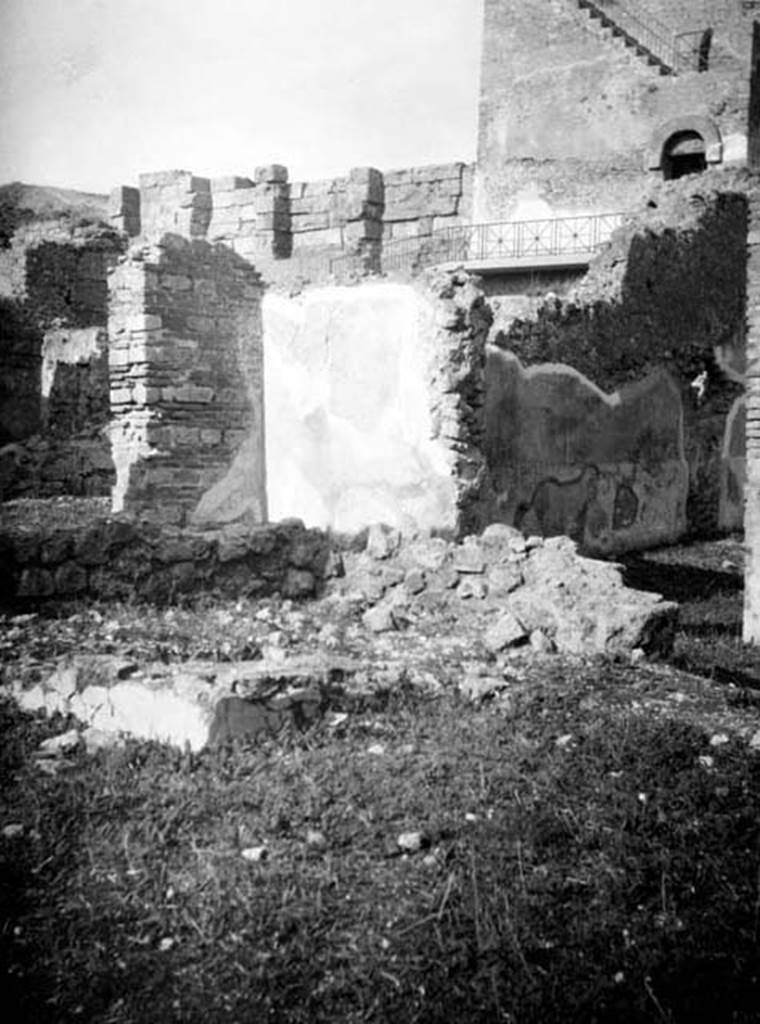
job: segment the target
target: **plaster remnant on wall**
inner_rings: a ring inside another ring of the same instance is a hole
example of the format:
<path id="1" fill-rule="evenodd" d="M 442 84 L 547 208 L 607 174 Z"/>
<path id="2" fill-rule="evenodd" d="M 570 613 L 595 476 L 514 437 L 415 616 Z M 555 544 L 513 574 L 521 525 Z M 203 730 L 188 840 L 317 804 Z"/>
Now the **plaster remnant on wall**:
<path id="1" fill-rule="evenodd" d="M 72 329 L 57 327 L 44 332 L 42 346 L 41 396 L 49 399 L 55 378 L 57 368 L 59 364 L 73 365 L 89 363 L 92 359 L 104 355 L 106 338 L 101 327 L 76 328 Z"/>
<path id="2" fill-rule="evenodd" d="M 411 285 L 368 284 L 355 287 L 329 287 L 310 290 L 293 299 L 269 293 L 263 302 L 267 407 L 267 450 L 269 503 L 272 519 L 297 516 L 311 526 L 327 526 L 342 532 L 354 532 L 374 522 L 453 530 L 455 526 L 455 491 L 445 446 L 433 441 L 427 373 L 435 334 L 432 306 Z"/>
<path id="3" fill-rule="evenodd" d="M 524 367 L 514 354 L 489 346 L 486 382 L 486 454 L 494 488 L 498 518 L 528 533 L 572 535 L 587 551 L 609 554 L 676 540 L 685 532 L 689 471 L 684 453 L 682 408 L 679 388 L 665 371 L 655 371 L 644 379 L 607 395 L 575 369 L 560 365 Z"/>

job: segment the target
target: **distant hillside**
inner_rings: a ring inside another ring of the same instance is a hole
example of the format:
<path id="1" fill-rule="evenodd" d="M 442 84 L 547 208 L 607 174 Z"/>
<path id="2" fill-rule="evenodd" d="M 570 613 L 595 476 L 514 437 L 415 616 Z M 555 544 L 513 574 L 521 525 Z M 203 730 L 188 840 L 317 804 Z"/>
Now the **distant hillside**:
<path id="1" fill-rule="evenodd" d="M 107 218 L 107 196 L 51 187 L 30 185 L 19 182 L 0 185 L 0 247 L 7 246 L 15 229 L 19 224 L 30 221 L 64 218 L 76 220 L 95 220 Z"/>

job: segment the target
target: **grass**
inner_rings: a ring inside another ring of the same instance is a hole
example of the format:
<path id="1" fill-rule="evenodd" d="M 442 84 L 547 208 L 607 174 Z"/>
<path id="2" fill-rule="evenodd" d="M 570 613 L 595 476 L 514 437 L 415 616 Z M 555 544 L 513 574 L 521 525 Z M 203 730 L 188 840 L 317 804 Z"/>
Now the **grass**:
<path id="1" fill-rule="evenodd" d="M 760 721 L 746 678 L 721 686 L 716 667 L 754 679 L 756 663 L 735 638 L 741 591 L 714 574 L 702 590 L 671 566 L 669 586 L 690 592 L 671 667 L 550 660 L 494 703 L 472 708 L 450 691 L 433 700 L 402 692 L 335 725 L 326 719 L 307 732 L 194 755 L 134 742 L 90 757 L 78 750 L 57 773 L 42 772 L 32 756 L 38 742 L 69 724 L 36 720 L 2 704 L 0 828 L 17 823 L 23 830 L 0 839 L 4 1000 L 15 1019 L 38 1022 L 399 1022 L 671 1022 L 760 1022 L 760 757 L 746 743 Z M 8 668 L 42 655 L 42 637 L 58 651 L 90 644 L 179 659 L 207 649 L 214 657 L 236 657 L 256 646 L 255 605 L 151 615 L 140 609 L 87 611 L 47 622 L 6 622 Z M 403 854 L 396 838 L 409 830 L 422 833 L 421 850 Z M 296 613 L 302 633 L 313 628 L 308 612 Z M 268 856 L 252 861 L 244 852 L 262 845 Z M 260 621 L 271 630 L 273 606 Z"/>

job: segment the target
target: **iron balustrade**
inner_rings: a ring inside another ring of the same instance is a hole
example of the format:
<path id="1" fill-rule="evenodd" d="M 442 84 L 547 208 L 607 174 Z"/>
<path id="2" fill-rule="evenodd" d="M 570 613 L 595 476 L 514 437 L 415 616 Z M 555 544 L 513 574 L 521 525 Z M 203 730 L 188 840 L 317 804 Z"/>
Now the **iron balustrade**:
<path id="1" fill-rule="evenodd" d="M 383 273 L 414 273 L 430 266 L 453 263 L 497 263 L 501 261 L 540 261 L 545 258 L 591 255 L 608 242 L 613 231 L 623 223 L 625 213 L 611 213 L 583 216 L 459 225 L 438 230 L 427 235 L 386 242 L 382 248 L 381 263 Z M 366 272 L 366 257 L 352 255 L 334 258 L 330 263 L 330 272 L 339 277 Z"/>

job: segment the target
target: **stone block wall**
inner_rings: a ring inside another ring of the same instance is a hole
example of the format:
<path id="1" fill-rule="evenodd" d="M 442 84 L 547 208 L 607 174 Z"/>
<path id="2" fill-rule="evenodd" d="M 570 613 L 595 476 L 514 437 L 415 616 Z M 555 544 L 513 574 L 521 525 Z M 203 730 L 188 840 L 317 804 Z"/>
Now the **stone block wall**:
<path id="1" fill-rule="evenodd" d="M 260 259 L 287 259 L 292 253 L 290 206 L 290 188 L 287 169 L 279 164 L 256 168 L 254 180 L 245 177 L 229 176 L 211 180 L 212 215 L 208 233 L 209 241 L 220 241 L 232 246 L 241 256 L 254 262 Z"/>
<path id="2" fill-rule="evenodd" d="M 437 165 L 385 172 L 384 176 L 385 186 L 384 241 L 424 235 L 442 228 L 470 222 L 472 211 L 472 190 L 474 167 L 460 162 Z"/>
<path id="3" fill-rule="evenodd" d="M 167 233 L 172 233 L 188 238 L 206 238 L 211 217 L 212 203 L 210 180 L 182 170 L 170 171 L 146 173 L 139 176 L 141 234 L 148 240 L 155 240 Z"/>
<path id="4" fill-rule="evenodd" d="M 290 204 L 294 251 L 319 247 L 333 248 L 351 254 L 379 252 L 383 233 L 384 187 L 383 175 L 374 168 L 353 168 L 347 177 L 313 182 L 294 183 L 291 188 Z"/>
<path id="5" fill-rule="evenodd" d="M 172 603 L 200 593 L 216 592 L 227 597 L 262 596 L 277 592 L 288 598 L 312 597 L 322 584 L 328 562 L 329 542 L 321 532 L 306 530 L 300 522 L 258 525 L 244 520 L 217 530 L 184 530 L 141 523 L 128 516 L 80 516 L 81 522 L 47 523 L 31 526 L 13 524 L 11 515 L 0 527 L 0 605 L 14 609 L 39 606 L 42 602 L 89 599 Z"/>
<path id="6" fill-rule="evenodd" d="M 220 520 L 245 512 L 262 522 L 266 517 L 264 461 L 262 341 L 259 276 L 250 264 L 226 247 L 166 235 L 155 245 L 135 245 L 112 273 L 109 327 L 110 361 L 111 438 L 117 475 L 113 496 L 113 509 L 180 524 L 194 515 Z"/>

